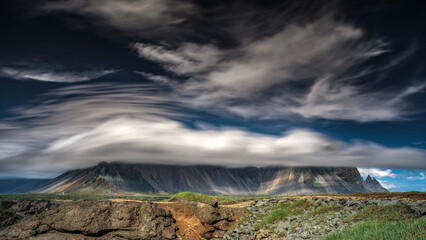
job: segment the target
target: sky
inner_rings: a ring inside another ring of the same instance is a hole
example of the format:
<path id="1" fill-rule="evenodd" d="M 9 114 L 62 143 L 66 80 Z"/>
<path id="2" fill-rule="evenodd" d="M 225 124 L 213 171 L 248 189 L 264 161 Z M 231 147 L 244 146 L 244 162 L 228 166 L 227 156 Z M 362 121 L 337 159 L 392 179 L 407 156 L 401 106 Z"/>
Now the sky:
<path id="1" fill-rule="evenodd" d="M 88 167 L 104 161 L 190 165 L 207 164 L 232 167 L 249 166 L 325 166 L 357 167 L 363 177 L 371 174 L 391 191 L 426 191 L 426 18 L 420 1 L 373 0 L 365 1 L 247 1 L 115 0 L 17 0 L 0 2 L 0 177 L 53 177 L 69 169 Z"/>

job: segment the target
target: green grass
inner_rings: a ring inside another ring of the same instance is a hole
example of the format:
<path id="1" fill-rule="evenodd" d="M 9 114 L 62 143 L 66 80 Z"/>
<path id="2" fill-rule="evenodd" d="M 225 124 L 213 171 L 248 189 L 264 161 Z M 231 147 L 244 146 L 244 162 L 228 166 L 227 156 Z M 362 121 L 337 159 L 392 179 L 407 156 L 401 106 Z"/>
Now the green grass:
<path id="1" fill-rule="evenodd" d="M 177 199 L 182 200 L 198 202 L 208 204 L 215 200 L 219 202 L 222 201 L 227 200 L 226 198 L 218 196 L 213 196 L 204 194 L 189 192 L 182 192 L 174 195 L 170 198 L 170 201 L 173 201 Z"/>
<path id="2" fill-rule="evenodd" d="M 371 221 L 391 221 L 408 220 L 413 219 L 413 216 L 405 206 L 401 205 L 391 205 L 387 206 L 368 206 L 362 209 L 360 213 L 351 216 L 343 220 L 346 222 Z"/>
<path id="3" fill-rule="evenodd" d="M 278 221 L 286 218 L 291 215 L 295 215 L 302 214 L 304 211 L 312 206 L 316 206 L 311 202 L 306 200 L 302 200 L 292 203 L 286 203 L 284 204 L 282 203 L 274 205 L 270 210 L 266 212 L 264 216 L 261 217 L 255 225 L 256 228 L 264 228 L 266 225 L 274 223 Z"/>
<path id="4" fill-rule="evenodd" d="M 416 219 L 418 220 L 406 221 L 371 221 L 358 224 L 349 230 L 344 232 L 330 234 L 323 239 L 327 240 L 357 240 L 361 239 L 366 240 L 399 240 L 403 239 L 408 240 L 426 240 L 426 219 Z"/>
<path id="5" fill-rule="evenodd" d="M 343 209 L 343 206 L 320 206 L 313 210 L 314 211 L 309 212 L 308 216 L 312 217 L 313 216 L 319 216 L 328 214 L 336 212 Z"/>
<path id="6" fill-rule="evenodd" d="M 258 199 L 266 198 L 270 198 L 274 196 L 230 196 L 226 195 L 222 196 L 215 196 L 198 193 L 188 192 L 182 192 L 172 195 L 169 200 L 169 201 L 182 200 L 198 202 L 208 204 L 214 199 L 218 201 L 219 203 L 224 205 L 240 203 L 246 201 L 252 201 Z"/>

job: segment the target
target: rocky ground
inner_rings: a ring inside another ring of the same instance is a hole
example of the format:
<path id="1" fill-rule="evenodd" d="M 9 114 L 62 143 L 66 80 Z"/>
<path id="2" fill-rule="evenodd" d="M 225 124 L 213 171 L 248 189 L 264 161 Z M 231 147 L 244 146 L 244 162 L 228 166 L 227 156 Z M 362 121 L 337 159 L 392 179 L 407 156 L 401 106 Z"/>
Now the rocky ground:
<path id="1" fill-rule="evenodd" d="M 281 198 L 252 201 L 247 209 L 249 213 L 229 232 L 224 237 L 225 240 L 236 239 L 242 240 L 247 239 L 320 239 L 332 232 L 346 230 L 358 222 L 356 221 L 344 221 L 348 219 L 355 219 L 362 209 L 369 206 L 403 206 L 414 217 L 425 217 L 426 213 L 426 206 L 424 200 L 416 200 L 410 199 L 406 200 L 374 199 L 366 199 L 342 197 L 294 197 L 292 198 Z M 268 212 L 278 209 L 278 211 L 283 208 L 292 213 L 283 219 L 264 224 L 264 220 Z"/>
<path id="2" fill-rule="evenodd" d="M 0 239 L 134 239 L 248 239 L 320 239 L 331 232 L 347 230 L 356 223 L 356 219 L 363 210 L 371 206 L 402 206 L 406 212 L 416 218 L 426 216 L 426 210 L 425 199 L 407 198 L 391 199 L 376 199 L 372 196 L 368 199 L 358 196 L 314 196 L 312 197 L 288 197 L 261 199 L 253 201 L 223 205 L 214 200 L 209 204 L 180 200 L 173 202 L 148 202 L 129 200 L 86 200 L 66 201 L 44 200 L 0 200 Z"/>
<path id="3" fill-rule="evenodd" d="M 245 214 L 246 210 L 241 208 L 219 207 L 217 203 L 207 204 L 183 201 L 175 202 L 161 202 L 155 203 L 151 202 L 116 200 L 100 200 L 64 201 L 42 200 L 2 200 L 0 204 L 0 239 L 137 239 L 221 239 L 230 228 Z"/>

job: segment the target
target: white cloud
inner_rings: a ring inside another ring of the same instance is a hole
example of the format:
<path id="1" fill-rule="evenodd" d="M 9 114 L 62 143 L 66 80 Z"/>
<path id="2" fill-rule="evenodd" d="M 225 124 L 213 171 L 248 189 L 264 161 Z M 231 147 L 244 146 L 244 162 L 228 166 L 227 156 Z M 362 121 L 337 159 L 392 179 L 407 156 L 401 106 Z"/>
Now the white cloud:
<path id="1" fill-rule="evenodd" d="M 179 81 L 172 84 L 178 95 L 185 96 L 182 100 L 194 107 L 207 108 L 221 112 L 225 111 L 248 118 L 279 119 L 293 117 L 353 120 L 362 122 L 401 119 L 405 114 L 405 97 L 418 93 L 425 88 L 425 84 L 413 85 L 405 89 L 391 90 L 371 90 L 374 83 L 366 82 L 359 84 L 360 78 L 376 70 L 359 68 L 364 62 L 386 52 L 386 44 L 379 40 L 366 39 L 362 30 L 349 24 L 336 21 L 330 15 L 307 23 L 290 23 L 283 30 L 272 35 L 250 41 L 231 49 L 219 49 L 211 45 L 184 44 L 175 49 L 141 43 L 131 45 L 138 51 L 140 57 L 159 63 L 167 70 L 179 75 L 186 75 L 190 78 L 185 82 Z"/>
<path id="2" fill-rule="evenodd" d="M 109 74 L 116 72 L 116 70 L 101 70 L 91 71 L 69 72 L 59 71 L 44 69 L 28 69 L 18 68 L 2 67 L 0 70 L 0 76 L 21 80 L 26 79 L 51 82 L 61 82 L 66 83 L 87 81 Z"/>
<path id="3" fill-rule="evenodd" d="M 369 175 L 373 177 L 380 178 L 384 177 L 388 177 L 395 178 L 396 176 L 397 175 L 393 173 L 391 169 L 381 170 L 383 169 L 375 168 L 358 168 L 359 173 L 360 171 L 361 176 L 365 178 L 366 177 Z"/>
<path id="4" fill-rule="evenodd" d="M 385 188 L 389 190 L 392 189 L 397 188 L 399 187 L 391 183 L 386 182 L 388 181 L 378 180 L 381 185 Z"/>
<path id="5" fill-rule="evenodd" d="M 181 113 L 181 105 L 169 95 L 162 94 L 150 85 L 124 85 L 119 88 L 111 84 L 93 84 L 85 86 L 71 86 L 56 90 L 46 97 L 67 99 L 63 102 L 50 102 L 48 98 L 45 103 L 26 109 L 15 109 L 19 117 L 12 119 L 18 122 L 20 118 L 27 118 L 25 125 L 3 130 L 0 142 L 0 167 L 2 171 L 17 172 L 57 171 L 93 165 L 100 161 L 119 161 L 143 163 L 192 164 L 211 164 L 231 166 L 265 166 L 272 165 L 295 166 L 334 166 L 395 167 L 425 167 L 426 152 L 420 149 L 410 148 L 389 148 L 369 142 L 354 141 L 349 143 L 341 142 L 309 129 L 295 129 L 285 132 L 278 136 L 252 133 L 243 129 L 204 127 L 196 129 L 187 127 L 179 121 L 191 116 Z M 389 170 L 369 169 L 373 176 L 395 176 Z"/>
<path id="6" fill-rule="evenodd" d="M 163 47 L 150 44 L 139 43 L 135 43 L 130 46 L 137 50 L 139 56 L 146 59 L 163 64 L 163 67 L 170 71 L 180 74 L 193 74 L 205 71 L 219 62 L 222 53 L 213 45 L 199 45 L 191 43 L 186 43 L 177 49 L 175 50 L 168 50 Z"/>
<path id="7" fill-rule="evenodd" d="M 134 0 L 130 1 L 126 0 L 93 0 L 89 1 L 83 0 L 63 0 L 61 1 L 47 1 L 43 8 L 45 11 L 63 11 L 84 16 L 90 19 L 92 24 L 115 29 L 134 35 L 143 35 L 148 36 L 162 32 L 169 32 L 176 28 L 171 28 L 171 26 L 181 23 L 193 12 L 194 6 L 190 3 L 186 1 L 170 0 Z"/>
<path id="8" fill-rule="evenodd" d="M 426 178 L 426 174 L 424 172 L 420 172 L 419 175 L 420 176 L 408 176 L 407 179 L 412 180 L 425 180 Z"/>

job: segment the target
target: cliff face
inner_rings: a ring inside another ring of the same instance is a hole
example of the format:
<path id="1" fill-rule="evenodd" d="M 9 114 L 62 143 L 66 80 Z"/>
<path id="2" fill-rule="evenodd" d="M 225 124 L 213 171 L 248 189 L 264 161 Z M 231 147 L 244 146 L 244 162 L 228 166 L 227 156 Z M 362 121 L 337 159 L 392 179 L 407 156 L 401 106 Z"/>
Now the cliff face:
<path id="1" fill-rule="evenodd" d="M 123 191 L 136 192 L 156 192 L 175 193 L 185 191 L 190 191 L 209 194 L 250 195 L 291 194 L 339 193 L 370 192 L 364 187 L 362 179 L 356 168 L 339 168 L 309 167 L 297 168 L 275 167 L 258 168 L 254 167 L 240 168 L 228 168 L 216 166 L 181 166 L 159 165 L 139 164 L 107 163 L 103 162 L 92 168 L 69 171 L 45 184 L 34 191 L 39 192 L 66 192 L 70 191 L 89 192 L 101 192 L 106 193 Z"/>
<path id="2" fill-rule="evenodd" d="M 388 190 L 386 188 L 382 187 L 380 183 L 373 177 L 373 179 L 369 174 L 365 181 L 363 181 L 363 184 L 364 188 L 365 188 L 372 192 L 387 192 Z"/>

